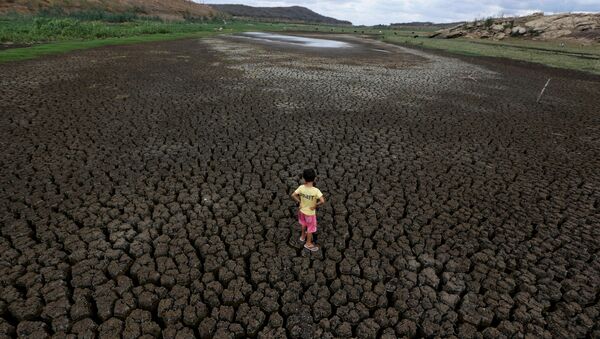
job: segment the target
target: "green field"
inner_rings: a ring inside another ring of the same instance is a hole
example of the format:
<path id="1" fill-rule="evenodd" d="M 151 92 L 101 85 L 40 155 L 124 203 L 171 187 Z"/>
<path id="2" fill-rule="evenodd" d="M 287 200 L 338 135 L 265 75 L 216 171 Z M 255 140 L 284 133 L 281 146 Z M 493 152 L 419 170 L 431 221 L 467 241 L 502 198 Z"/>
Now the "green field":
<path id="1" fill-rule="evenodd" d="M 12 45 L 19 47 L 0 49 L 0 62 L 30 59 L 44 55 L 62 53 L 75 50 L 102 46 L 199 37 L 248 31 L 277 31 L 322 32 L 367 35 L 385 42 L 401 45 L 443 50 L 448 52 L 466 55 L 508 58 L 543 64 L 554 67 L 571 69 L 600 74 L 600 44 L 586 46 L 573 42 L 566 42 L 563 47 L 557 42 L 546 42 L 516 39 L 509 39 L 501 41 L 462 39 L 432 39 L 428 38 L 432 28 L 413 28 L 393 29 L 381 27 L 350 27 L 301 24 L 236 21 L 218 19 L 212 21 L 190 20 L 175 22 L 167 22 L 156 19 L 139 17 L 133 13 L 112 14 L 103 12 L 83 12 L 62 16 L 56 15 L 20 16 L 16 15 L 0 17 L 0 42 L 4 47 Z"/>
<path id="2" fill-rule="evenodd" d="M 87 14 L 72 15 L 67 17 L 39 16 L 35 17 L 18 15 L 0 17 L 0 42 L 5 48 L 0 50 L 0 62 L 4 62 L 29 59 L 41 56 L 103 46 L 189 38 L 249 31 L 318 31 L 346 33 L 354 31 L 350 28 L 282 23 L 272 23 L 222 20 L 216 20 L 203 22 L 196 20 L 168 22 L 155 19 L 141 18 L 134 15 L 104 15 L 100 14 L 95 15 Z"/>

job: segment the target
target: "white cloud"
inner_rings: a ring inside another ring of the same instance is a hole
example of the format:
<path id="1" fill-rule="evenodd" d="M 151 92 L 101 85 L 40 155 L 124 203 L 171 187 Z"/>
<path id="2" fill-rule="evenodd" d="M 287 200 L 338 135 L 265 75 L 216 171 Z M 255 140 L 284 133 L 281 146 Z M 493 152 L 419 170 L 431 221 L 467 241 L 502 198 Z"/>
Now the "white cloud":
<path id="1" fill-rule="evenodd" d="M 338 19 L 351 21 L 355 24 L 362 24 L 369 25 L 416 21 L 449 22 L 470 20 L 503 14 L 508 15 L 522 15 L 540 11 L 548 13 L 571 12 L 600 12 L 600 0 L 499 0 L 495 1 L 487 0 L 457 0 L 453 2 L 441 0 L 322 0 L 231 0 L 204 0 L 205 3 L 217 3 L 244 4 L 252 6 L 304 6 L 323 15 L 330 16 Z"/>

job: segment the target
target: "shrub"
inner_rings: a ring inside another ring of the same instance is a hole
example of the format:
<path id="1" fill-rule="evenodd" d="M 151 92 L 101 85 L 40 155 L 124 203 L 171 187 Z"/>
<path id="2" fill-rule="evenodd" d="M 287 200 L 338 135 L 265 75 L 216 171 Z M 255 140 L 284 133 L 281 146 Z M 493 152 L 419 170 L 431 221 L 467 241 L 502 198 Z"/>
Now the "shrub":
<path id="1" fill-rule="evenodd" d="M 38 34 L 44 36 L 69 36 L 71 33 L 79 31 L 79 21 L 70 18 L 58 19 L 36 18 L 34 20 L 34 31 Z"/>
<path id="2" fill-rule="evenodd" d="M 490 27 L 494 24 L 494 18 L 490 17 L 488 17 L 485 21 L 484 25 L 489 28 Z"/>
<path id="3" fill-rule="evenodd" d="M 84 21 L 104 21 L 114 23 L 120 23 L 133 21 L 138 19 L 138 15 L 133 12 L 113 13 L 102 10 L 85 10 L 71 13 L 68 15 L 69 17 Z"/>
<path id="4" fill-rule="evenodd" d="M 40 17 L 47 17 L 51 18 L 56 17 L 63 17 L 67 15 L 63 8 L 59 6 L 55 5 L 49 7 L 41 9 L 38 13 L 39 18 Z"/>

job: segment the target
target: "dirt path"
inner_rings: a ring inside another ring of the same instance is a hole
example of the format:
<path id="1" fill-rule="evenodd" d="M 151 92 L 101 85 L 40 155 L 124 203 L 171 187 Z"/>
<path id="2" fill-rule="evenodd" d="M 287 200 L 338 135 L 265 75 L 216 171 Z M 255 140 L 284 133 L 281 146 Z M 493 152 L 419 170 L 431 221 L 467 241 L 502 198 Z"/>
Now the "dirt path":
<path id="1" fill-rule="evenodd" d="M 71 334 L 112 338 L 118 335 L 162 337 L 378 337 L 418 336 L 497 337 L 600 337 L 600 78 L 520 64 L 487 60 L 476 63 L 348 38 L 352 49 L 309 49 L 262 43 L 235 36 L 104 48 L 0 66 L 0 334 L 36 337 Z M 319 187 L 329 199 L 319 214 L 322 251 L 312 254 L 302 251 L 292 216 L 294 207 L 288 195 L 298 184 L 302 168 L 316 167 Z M 554 78 L 539 105 L 535 100 L 548 77 Z"/>

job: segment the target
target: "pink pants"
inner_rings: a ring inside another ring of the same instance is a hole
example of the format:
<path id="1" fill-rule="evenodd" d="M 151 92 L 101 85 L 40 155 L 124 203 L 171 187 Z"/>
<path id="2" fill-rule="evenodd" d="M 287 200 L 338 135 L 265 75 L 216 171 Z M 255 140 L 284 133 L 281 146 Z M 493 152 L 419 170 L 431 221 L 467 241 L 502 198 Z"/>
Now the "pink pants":
<path id="1" fill-rule="evenodd" d="M 299 211 L 298 214 L 298 220 L 301 225 L 307 228 L 307 232 L 310 233 L 315 233 L 317 230 L 317 220 L 316 215 L 306 215 Z"/>

